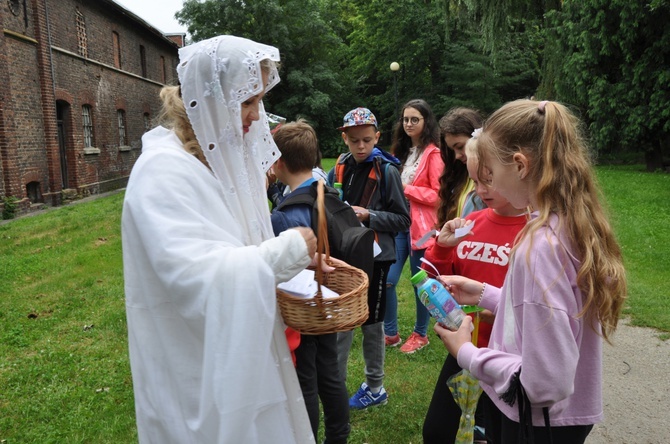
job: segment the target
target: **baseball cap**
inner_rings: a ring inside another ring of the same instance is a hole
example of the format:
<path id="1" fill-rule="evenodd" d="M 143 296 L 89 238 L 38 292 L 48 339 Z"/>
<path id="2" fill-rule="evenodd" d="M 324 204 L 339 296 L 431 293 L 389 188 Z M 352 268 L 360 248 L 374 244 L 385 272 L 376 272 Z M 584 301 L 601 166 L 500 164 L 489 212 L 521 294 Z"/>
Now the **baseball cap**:
<path id="1" fill-rule="evenodd" d="M 343 126 L 339 127 L 338 130 L 343 130 L 349 127 L 368 125 L 372 125 L 377 129 L 377 120 L 375 116 L 369 109 L 361 107 L 352 110 L 345 115 L 343 121 Z"/>

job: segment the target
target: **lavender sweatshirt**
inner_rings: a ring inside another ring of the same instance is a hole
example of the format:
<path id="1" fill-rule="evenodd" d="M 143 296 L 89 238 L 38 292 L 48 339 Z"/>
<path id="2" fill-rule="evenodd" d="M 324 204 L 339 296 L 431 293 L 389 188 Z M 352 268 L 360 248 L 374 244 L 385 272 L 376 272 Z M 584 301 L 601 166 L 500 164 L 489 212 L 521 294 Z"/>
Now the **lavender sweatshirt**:
<path id="1" fill-rule="evenodd" d="M 515 422 L 519 421 L 517 403 L 510 407 L 499 398 L 508 388 L 514 373 L 521 369 L 521 382 L 532 404 L 533 426 L 544 426 L 542 407 L 549 407 L 551 426 L 587 425 L 603 421 L 602 394 L 602 341 L 599 323 L 594 329 L 588 319 L 576 317 L 582 308 L 582 295 L 577 286 L 577 272 L 580 262 L 574 255 L 569 241 L 558 229 L 558 216 L 552 215 L 547 226 L 542 227 L 533 234 L 532 247 L 529 237 L 524 237 L 514 253 L 503 285 L 500 289 L 487 285 L 480 306 L 493 311 L 496 316 L 488 348 L 476 348 L 471 342 L 462 346 L 457 357 L 460 366 L 469 370 L 480 382 L 482 387 L 503 414 Z"/>

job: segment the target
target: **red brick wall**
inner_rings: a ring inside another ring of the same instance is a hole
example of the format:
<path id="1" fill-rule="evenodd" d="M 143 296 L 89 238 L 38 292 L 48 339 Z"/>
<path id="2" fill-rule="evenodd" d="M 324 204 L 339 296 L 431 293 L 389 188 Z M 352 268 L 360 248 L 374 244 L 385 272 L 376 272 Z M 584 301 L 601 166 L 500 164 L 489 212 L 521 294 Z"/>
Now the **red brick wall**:
<path id="1" fill-rule="evenodd" d="M 67 165 L 67 185 L 82 194 L 95 193 L 123 186 L 141 149 L 141 137 L 145 131 L 144 112 L 155 118 L 161 108 L 158 94 L 162 85 L 161 57 L 165 59 L 167 84 L 176 84 L 177 46 L 109 0 L 88 1 L 80 0 L 28 0 L 28 26 L 22 11 L 18 17 L 9 12 L 6 1 L 0 2 L 0 25 L 4 31 L 0 38 L 0 78 L 9 79 L 0 89 L 0 197 L 11 196 L 26 198 L 26 183 L 39 180 L 46 203 L 59 204 L 62 187 L 61 162 L 56 120 L 56 100 L 67 109 L 64 119 Z M 81 107 L 87 103 L 93 109 L 94 150 L 85 150 Z M 76 9 L 83 14 L 86 28 L 88 58 L 78 56 Z M 117 109 L 123 109 L 126 114 L 126 147 L 119 147 Z M 114 68 L 112 32 L 118 32 L 120 39 L 121 69 Z M 147 78 L 143 78 L 139 46 L 146 49 Z"/>

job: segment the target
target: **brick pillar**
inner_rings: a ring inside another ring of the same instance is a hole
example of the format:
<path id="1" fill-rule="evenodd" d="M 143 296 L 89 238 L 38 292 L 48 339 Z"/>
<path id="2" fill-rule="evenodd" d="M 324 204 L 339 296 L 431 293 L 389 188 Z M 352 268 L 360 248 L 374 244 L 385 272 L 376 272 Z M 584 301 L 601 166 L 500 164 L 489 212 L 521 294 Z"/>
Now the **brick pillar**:
<path id="1" fill-rule="evenodd" d="M 55 87 L 52 75 L 52 62 L 50 50 L 48 19 L 48 0 L 32 0 L 34 25 L 37 44 L 36 50 L 37 54 L 40 89 L 47 161 L 49 178 L 48 189 L 43 195 L 46 202 L 57 206 L 61 201 L 62 179 L 61 175 L 56 108 Z"/>
<path id="2" fill-rule="evenodd" d="M 11 65 L 7 53 L 7 46 L 5 34 L 0 29 L 0 79 L 5 79 L 0 84 L 0 175 L 2 178 L 0 185 L 0 197 L 11 196 L 22 198 L 24 193 L 20 183 L 18 161 L 18 150 L 14 130 L 14 116 L 12 98 L 9 82 L 9 68 Z"/>

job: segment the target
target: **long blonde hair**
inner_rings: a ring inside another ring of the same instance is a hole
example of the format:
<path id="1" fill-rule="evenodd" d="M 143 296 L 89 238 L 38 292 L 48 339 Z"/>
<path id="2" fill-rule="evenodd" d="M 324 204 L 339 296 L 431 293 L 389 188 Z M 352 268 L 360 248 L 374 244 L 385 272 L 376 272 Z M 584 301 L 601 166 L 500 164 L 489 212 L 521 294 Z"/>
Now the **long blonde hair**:
<path id="1" fill-rule="evenodd" d="M 540 102 L 528 100 L 518 100 L 507 104 L 498 110 L 485 122 L 478 143 L 481 164 L 485 163 L 486 156 L 495 156 L 502 164 L 510 164 L 515 153 L 520 152 L 531 160 L 528 179 L 535 187 L 535 200 L 539 216 L 528 224 L 522 231 L 519 238 L 532 235 L 539 228 L 547 224 L 551 214 L 557 213 L 559 221 L 581 262 L 578 270 L 577 283 L 583 295 L 583 308 L 579 315 L 598 321 L 601 325 L 603 338 L 609 342 L 609 338 L 616 328 L 626 296 L 626 280 L 621 251 L 600 201 L 601 193 L 595 178 L 586 142 L 582 134 L 580 121 L 568 108 L 556 102 Z"/>
<path id="2" fill-rule="evenodd" d="M 193 129 L 188 118 L 181 95 L 180 86 L 164 86 L 160 92 L 160 97 L 162 101 L 162 106 L 159 118 L 159 123 L 167 128 L 172 129 L 184 145 L 185 150 L 196 157 L 204 164 L 208 166 L 207 162 L 200 146 L 197 140 Z"/>

